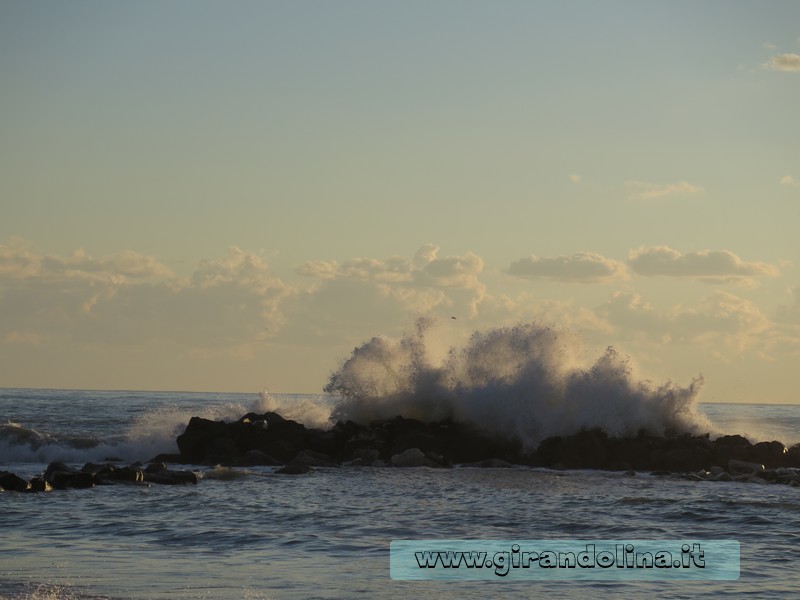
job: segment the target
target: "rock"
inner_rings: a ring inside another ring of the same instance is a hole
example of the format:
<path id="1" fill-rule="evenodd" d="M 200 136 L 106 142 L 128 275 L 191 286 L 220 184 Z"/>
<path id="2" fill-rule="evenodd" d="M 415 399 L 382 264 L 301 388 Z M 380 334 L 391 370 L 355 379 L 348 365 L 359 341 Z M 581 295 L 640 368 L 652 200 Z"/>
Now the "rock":
<path id="1" fill-rule="evenodd" d="M 165 485 L 184 485 L 191 484 L 196 485 L 198 482 L 197 474 L 191 471 L 185 470 L 172 470 L 167 469 L 154 472 L 146 471 L 143 474 L 143 482 Z"/>
<path id="2" fill-rule="evenodd" d="M 42 477 L 35 477 L 30 480 L 30 484 L 29 491 L 34 492 L 49 492 L 53 490 L 52 485 Z"/>
<path id="3" fill-rule="evenodd" d="M 76 470 L 60 462 L 54 462 L 49 464 L 44 474 L 44 479 L 53 485 L 51 486 L 58 489 L 73 488 L 78 488 L 80 489 L 93 487 L 98 481 L 94 473 Z"/>
<path id="4" fill-rule="evenodd" d="M 751 459 L 750 453 L 752 445 L 747 439 L 740 435 L 725 435 L 716 439 L 713 443 L 715 458 L 714 463 L 725 465 L 731 459 L 747 461 Z"/>
<path id="5" fill-rule="evenodd" d="M 281 462 L 259 450 L 250 450 L 245 453 L 243 457 L 236 461 L 235 466 L 245 467 L 262 466 L 274 466 L 282 464 Z"/>
<path id="6" fill-rule="evenodd" d="M 410 467 L 433 466 L 434 464 L 419 448 L 409 448 L 403 452 L 392 456 L 390 460 L 390 465 L 397 467 Z"/>
<path id="7" fill-rule="evenodd" d="M 712 481 L 728 482 L 733 481 L 733 477 L 728 473 L 724 471 L 712 476 Z"/>
<path id="8" fill-rule="evenodd" d="M 311 467 L 307 465 L 287 465 L 276 471 L 277 474 L 287 474 L 291 475 L 300 474 L 304 474 L 312 471 Z"/>
<path id="9" fill-rule="evenodd" d="M 800 442 L 788 448 L 785 459 L 788 466 L 800 467 Z"/>
<path id="10" fill-rule="evenodd" d="M 168 453 L 162 453 L 144 462 L 151 463 L 181 464 L 189 464 L 184 456 L 180 454 Z"/>
<path id="11" fill-rule="evenodd" d="M 371 463 L 379 459 L 380 453 L 378 449 L 374 448 L 361 448 L 356 450 L 353 454 L 353 458 L 357 460 L 361 460 L 367 463 Z"/>
<path id="12" fill-rule="evenodd" d="M 141 468 L 130 466 L 125 467 L 112 467 L 106 470 L 100 472 L 96 475 L 102 479 L 134 483 L 144 481 L 144 474 Z"/>
<path id="13" fill-rule="evenodd" d="M 289 465 L 294 466 L 325 467 L 338 467 L 339 465 L 329 456 L 323 453 L 312 451 L 314 450 L 301 450 L 289 463 Z"/>
<path id="14" fill-rule="evenodd" d="M 206 458 L 209 445 L 216 439 L 228 437 L 228 427 L 223 421 L 214 421 L 198 417 L 192 417 L 189 423 L 183 433 L 177 437 L 177 443 L 181 456 L 186 459 L 195 461 L 199 463 L 203 462 Z"/>
<path id="15" fill-rule="evenodd" d="M 788 450 L 780 441 L 771 441 L 769 442 L 760 442 L 755 444 L 751 449 L 750 455 L 751 459 L 763 463 L 768 467 L 783 466 L 788 455 Z"/>
<path id="16" fill-rule="evenodd" d="M 765 469 L 763 464 L 744 461 L 740 460 L 732 459 L 728 461 L 728 471 L 731 473 L 754 473 Z"/>
<path id="17" fill-rule="evenodd" d="M 13 473 L 6 471 L 0 471 L 0 485 L 4 490 L 11 491 L 25 492 L 29 490 L 30 484 L 25 480 Z"/>

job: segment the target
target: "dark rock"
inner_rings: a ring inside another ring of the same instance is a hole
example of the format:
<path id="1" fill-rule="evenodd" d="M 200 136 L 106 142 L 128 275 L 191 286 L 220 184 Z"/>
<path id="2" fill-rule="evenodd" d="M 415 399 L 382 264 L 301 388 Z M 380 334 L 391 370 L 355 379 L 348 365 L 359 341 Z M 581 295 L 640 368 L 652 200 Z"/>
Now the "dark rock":
<path id="1" fill-rule="evenodd" d="M 30 484 L 29 491 L 34 492 L 49 492 L 53 490 L 52 485 L 42 477 L 35 477 L 30 480 Z"/>
<path id="2" fill-rule="evenodd" d="M 327 467 L 335 467 L 340 466 L 329 455 L 311 450 L 302 450 L 289 462 L 289 466 Z"/>
<path id="3" fill-rule="evenodd" d="M 29 482 L 15 474 L 7 471 L 0 471 L 0 485 L 4 490 L 11 491 L 25 492 L 29 490 L 30 486 Z"/>
<path id="4" fill-rule="evenodd" d="M 202 462 L 206 459 L 208 446 L 215 440 L 228 437 L 228 428 L 227 424 L 221 421 L 214 421 L 198 417 L 192 417 L 184 432 L 176 438 L 177 444 L 181 455 L 187 459 Z"/>
<path id="5" fill-rule="evenodd" d="M 111 468 L 100 472 L 96 475 L 102 479 L 106 479 L 114 481 L 118 481 L 135 483 L 144 481 L 144 474 L 141 468 L 132 466 L 125 467 L 121 467 Z"/>
<path id="6" fill-rule="evenodd" d="M 764 465 L 763 464 L 731 459 L 728 463 L 727 467 L 729 472 L 733 474 L 736 473 L 742 473 L 746 474 L 755 473 L 764 469 Z"/>
<path id="7" fill-rule="evenodd" d="M 176 485 L 197 484 L 198 480 L 196 473 L 189 471 L 183 471 L 167 469 L 155 472 L 145 471 L 143 474 L 143 482 L 165 485 Z"/>
<path id="8" fill-rule="evenodd" d="M 44 474 L 44 479 L 52 484 L 53 488 L 59 489 L 74 488 L 88 488 L 92 487 L 98 483 L 98 479 L 94 473 L 76 470 L 60 462 L 54 462 L 49 464 Z"/>
<path id="9" fill-rule="evenodd" d="M 786 466 L 795 467 L 800 467 L 800 442 L 788 448 L 786 455 Z"/>
<path id="10" fill-rule="evenodd" d="M 186 457 L 181 454 L 169 453 L 162 453 L 144 462 L 151 463 L 181 464 L 191 464 L 187 461 Z"/>
<path id="11" fill-rule="evenodd" d="M 353 459 L 362 461 L 366 464 L 370 464 L 379 459 L 380 457 L 380 451 L 375 448 L 360 448 L 353 453 Z"/>
<path id="12" fill-rule="evenodd" d="M 239 459 L 235 462 L 235 466 L 243 467 L 264 466 L 275 466 L 283 463 L 259 450 L 250 450 L 245 453 L 243 457 Z"/>
<path id="13" fill-rule="evenodd" d="M 786 459 L 788 455 L 787 449 L 780 441 L 774 441 L 757 443 L 751 447 L 750 458 L 755 461 L 764 463 L 768 467 L 785 466 Z"/>
<path id="14" fill-rule="evenodd" d="M 390 465 L 397 467 L 419 467 L 424 466 L 431 467 L 440 466 L 419 449 L 417 448 L 410 448 L 400 453 L 393 455 L 390 460 Z"/>
<path id="15" fill-rule="evenodd" d="M 715 456 L 715 464 L 719 464 L 726 465 L 730 459 L 750 461 L 752 444 L 747 439 L 740 435 L 726 435 L 716 439 L 713 444 Z"/>
<path id="16" fill-rule="evenodd" d="M 281 474 L 287 474 L 291 475 L 298 474 L 304 474 L 312 471 L 312 467 L 305 465 L 288 465 L 276 471 L 276 473 Z"/>

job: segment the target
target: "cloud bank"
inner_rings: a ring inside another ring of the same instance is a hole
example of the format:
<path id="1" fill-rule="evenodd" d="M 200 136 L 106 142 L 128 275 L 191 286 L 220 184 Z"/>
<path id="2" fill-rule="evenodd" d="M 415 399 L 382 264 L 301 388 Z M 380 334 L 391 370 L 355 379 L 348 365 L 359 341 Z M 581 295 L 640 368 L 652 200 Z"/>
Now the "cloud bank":
<path id="1" fill-rule="evenodd" d="M 569 256 L 547 257 L 530 256 L 516 261 L 509 266 L 508 273 L 522 278 L 533 279 L 542 278 L 568 282 L 601 283 L 616 281 L 627 279 L 627 269 L 623 263 L 606 258 L 599 254 L 591 252 L 581 252 Z"/>
<path id="2" fill-rule="evenodd" d="M 758 277 L 772 277 L 779 274 L 778 267 L 762 262 L 749 262 L 743 260 L 735 254 L 726 250 L 716 251 L 706 250 L 686 253 L 682 253 L 667 246 L 657 246 L 653 247 L 642 247 L 632 251 L 629 256 L 628 264 L 633 272 L 644 277 L 662 276 L 690 278 L 711 283 L 728 282 L 750 284 Z"/>

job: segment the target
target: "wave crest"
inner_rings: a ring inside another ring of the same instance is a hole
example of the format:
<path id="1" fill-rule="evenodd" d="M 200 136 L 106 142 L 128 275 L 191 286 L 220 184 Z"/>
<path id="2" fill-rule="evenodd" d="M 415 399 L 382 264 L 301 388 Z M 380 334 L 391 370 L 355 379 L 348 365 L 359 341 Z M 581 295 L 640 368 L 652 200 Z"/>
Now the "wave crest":
<path id="1" fill-rule="evenodd" d="M 613 436 L 635 435 L 642 429 L 661 435 L 672 432 L 697 432 L 710 430 L 710 424 L 695 408 L 703 380 L 699 375 L 686 388 L 670 382 L 659 385 L 634 378 L 629 360 L 610 347 L 589 365 L 581 359 L 582 346 L 571 332 L 533 323 L 475 332 L 465 345 L 451 347 L 444 360 L 436 361 L 431 357 L 426 340 L 433 324 L 428 318 L 417 321 L 415 331 L 396 341 L 377 336 L 356 348 L 340 369 L 332 374 L 324 390 L 342 397 L 332 414 L 335 419 L 365 422 L 401 415 L 426 421 L 448 418 L 472 423 L 491 432 L 518 438 L 526 447 L 533 448 L 546 437 L 572 434 L 584 428 L 600 428 Z"/>

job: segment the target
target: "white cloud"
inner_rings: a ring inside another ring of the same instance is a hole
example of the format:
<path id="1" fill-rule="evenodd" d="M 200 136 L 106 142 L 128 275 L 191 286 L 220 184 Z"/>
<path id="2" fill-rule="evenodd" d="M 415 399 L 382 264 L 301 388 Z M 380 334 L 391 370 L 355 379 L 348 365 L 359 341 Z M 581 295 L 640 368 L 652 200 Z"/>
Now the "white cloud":
<path id="1" fill-rule="evenodd" d="M 780 272 L 776 266 L 761 262 L 749 262 L 743 260 L 733 253 L 726 250 L 716 251 L 705 250 L 696 252 L 682 253 L 666 246 L 657 246 L 653 247 L 642 247 L 630 252 L 628 264 L 634 273 L 644 276 L 666 276 L 692 278 L 711 283 L 727 282 L 745 284 L 754 283 L 753 278 L 775 276 Z"/>
<path id="2" fill-rule="evenodd" d="M 532 256 L 518 260 L 511 264 L 508 270 L 510 274 L 520 277 L 533 279 L 542 278 L 569 282 L 598 283 L 622 280 L 627 278 L 627 271 L 624 264 L 592 252 L 581 252 L 569 256 L 547 257 Z"/>
<path id="3" fill-rule="evenodd" d="M 780 184 L 789 186 L 800 187 L 800 182 L 791 175 L 786 175 L 780 179 Z"/>
<path id="4" fill-rule="evenodd" d="M 633 191 L 629 196 L 630 200 L 644 201 L 673 196 L 697 194 L 701 192 L 702 188 L 685 181 L 668 184 L 651 183 L 639 181 L 627 181 L 625 185 Z"/>
<path id="5" fill-rule="evenodd" d="M 763 64 L 763 68 L 774 71 L 795 72 L 800 72 L 800 54 L 792 53 L 784 53 L 772 56 L 767 63 Z"/>

